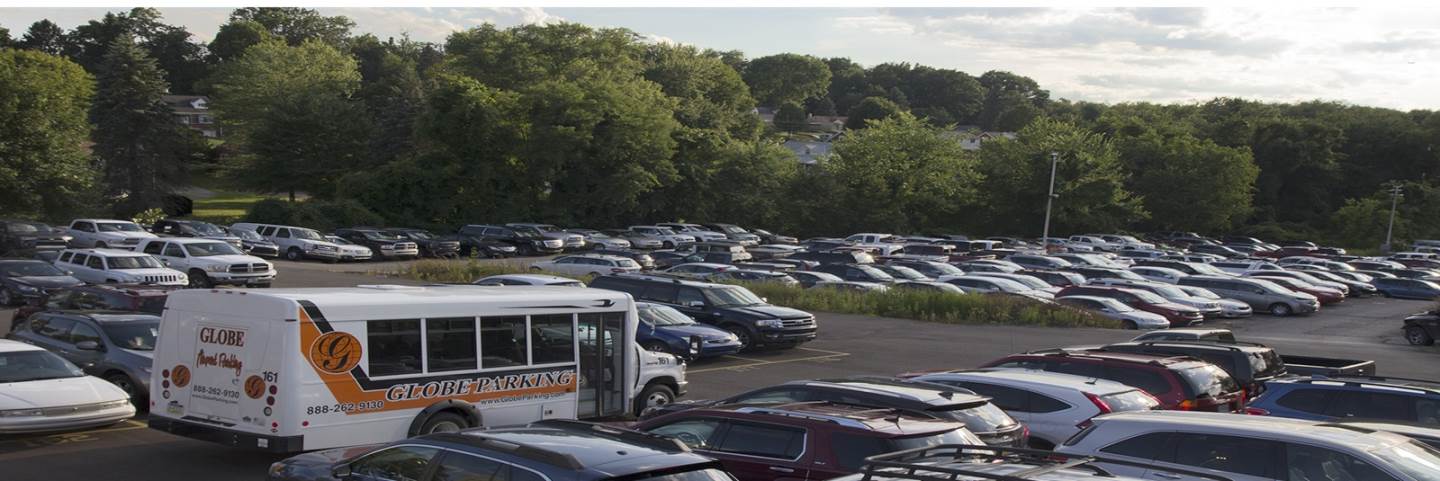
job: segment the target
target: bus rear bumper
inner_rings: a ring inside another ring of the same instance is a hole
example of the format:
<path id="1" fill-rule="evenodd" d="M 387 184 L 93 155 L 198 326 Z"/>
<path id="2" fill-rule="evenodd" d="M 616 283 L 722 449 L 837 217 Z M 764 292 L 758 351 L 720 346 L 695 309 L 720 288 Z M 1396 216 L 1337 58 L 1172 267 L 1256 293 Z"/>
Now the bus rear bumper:
<path id="1" fill-rule="evenodd" d="M 150 428 L 180 436 L 232 446 L 278 453 L 302 452 L 304 436 L 270 436 L 238 431 L 202 423 L 163 418 L 152 415 L 148 421 Z"/>

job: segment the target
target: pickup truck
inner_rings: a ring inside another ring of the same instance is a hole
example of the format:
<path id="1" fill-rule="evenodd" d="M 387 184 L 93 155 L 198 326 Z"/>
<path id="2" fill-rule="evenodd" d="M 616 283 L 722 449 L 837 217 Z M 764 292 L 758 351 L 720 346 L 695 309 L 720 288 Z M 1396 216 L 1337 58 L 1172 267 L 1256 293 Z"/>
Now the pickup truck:
<path id="1" fill-rule="evenodd" d="M 1287 374 L 1303 376 L 1320 375 L 1329 377 L 1340 376 L 1376 376 L 1376 362 L 1372 360 L 1358 360 L 1291 355 L 1281 355 L 1280 357 L 1286 368 Z"/>

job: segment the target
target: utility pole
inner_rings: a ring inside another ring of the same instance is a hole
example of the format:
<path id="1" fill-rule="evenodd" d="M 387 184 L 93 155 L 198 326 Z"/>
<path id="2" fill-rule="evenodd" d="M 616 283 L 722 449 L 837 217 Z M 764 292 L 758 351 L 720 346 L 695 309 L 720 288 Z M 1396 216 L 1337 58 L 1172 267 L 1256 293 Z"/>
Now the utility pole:
<path id="1" fill-rule="evenodd" d="M 1381 247 L 1382 252 L 1389 253 L 1391 250 L 1392 237 L 1398 199 L 1402 196 L 1402 186 L 1398 183 L 1394 183 L 1391 187 L 1392 203 L 1385 242 Z"/>
<path id="2" fill-rule="evenodd" d="M 1054 189 L 1056 173 L 1058 163 L 1059 153 L 1052 151 L 1050 154 L 1052 162 L 1052 167 L 1047 196 L 1044 224 L 1042 232 L 1042 244 L 1048 252 L 1050 243 L 1048 242 L 1050 221 L 1053 199 L 1055 198 Z"/>

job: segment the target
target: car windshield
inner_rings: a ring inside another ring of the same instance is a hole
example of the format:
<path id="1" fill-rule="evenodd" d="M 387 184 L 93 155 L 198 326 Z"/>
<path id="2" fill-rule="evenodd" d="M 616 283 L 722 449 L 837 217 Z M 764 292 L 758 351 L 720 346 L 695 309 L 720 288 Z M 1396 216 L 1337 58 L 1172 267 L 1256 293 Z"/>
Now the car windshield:
<path id="1" fill-rule="evenodd" d="M 991 283 L 1002 290 L 1009 293 L 1023 293 L 1030 292 L 1032 289 L 1018 282 L 1008 279 L 988 277 L 983 279 Z"/>
<path id="2" fill-rule="evenodd" d="M 1223 298 L 1208 289 L 1192 286 L 1179 286 L 1177 287 L 1190 296 L 1213 300 L 1219 300 Z"/>
<path id="3" fill-rule="evenodd" d="M 1167 298 L 1180 298 L 1189 297 L 1184 291 L 1176 287 L 1168 285 L 1158 285 L 1154 286 L 1150 286 L 1150 291 Z"/>
<path id="4" fill-rule="evenodd" d="M 205 236 L 221 236 L 228 235 L 228 233 L 216 225 L 204 222 L 191 222 L 186 224 L 193 229 L 198 234 Z"/>
<path id="5" fill-rule="evenodd" d="M 656 305 L 652 305 L 647 308 L 638 309 L 639 316 L 641 321 L 657 326 L 682 326 L 695 324 L 694 320 L 675 309 L 666 306 Z"/>
<path id="6" fill-rule="evenodd" d="M 562 231 L 557 226 L 545 224 L 535 225 L 536 229 L 542 232 L 557 232 Z"/>
<path id="7" fill-rule="evenodd" d="M 188 243 L 184 245 L 187 253 L 192 257 L 204 257 L 222 255 L 240 255 L 244 254 L 240 250 L 229 244 L 224 242 L 206 242 L 202 243 Z"/>
<path id="8" fill-rule="evenodd" d="M 626 477 L 631 481 L 735 481 L 735 478 L 723 470 L 711 468 L 712 469 L 702 469 L 678 472 L 666 472 L 658 475 L 646 477 Z"/>
<path id="9" fill-rule="evenodd" d="M 718 308 L 743 306 L 762 305 L 766 303 L 763 300 L 745 288 L 736 286 L 727 287 L 712 289 L 708 289 L 704 291 L 712 307 L 720 307 Z"/>
<path id="10" fill-rule="evenodd" d="M 38 261 L 32 262 L 21 262 L 7 263 L 0 267 L 4 272 L 7 277 L 40 277 L 63 276 L 68 275 L 63 271 L 50 264 Z"/>
<path id="11" fill-rule="evenodd" d="M 1384 461 L 1386 465 L 1404 473 L 1416 481 L 1440 481 L 1440 451 L 1414 440 L 1407 441 L 1369 451 L 1369 453 Z"/>
<path id="12" fill-rule="evenodd" d="M 96 224 L 98 232 L 141 232 L 144 230 L 134 223 L 122 222 L 100 222 Z"/>
<path id="13" fill-rule="evenodd" d="M 401 234 L 413 239 L 422 240 L 428 240 L 434 237 L 430 232 L 426 231 L 403 231 Z"/>
<path id="14" fill-rule="evenodd" d="M 1167 301 L 1162 297 L 1150 292 L 1136 289 L 1132 289 L 1127 292 L 1133 294 L 1143 302 L 1150 304 L 1166 303 Z"/>
<path id="15" fill-rule="evenodd" d="M 1138 389 L 1099 396 L 1100 400 L 1110 407 L 1112 412 L 1140 411 L 1155 409 L 1159 404 L 1155 398 Z"/>
<path id="16" fill-rule="evenodd" d="M 911 280 L 926 280 L 928 277 L 917 271 L 908 267 L 900 266 L 890 266 L 875 266 L 874 268 L 883 270 L 893 277 Z"/>
<path id="17" fill-rule="evenodd" d="M 668 228 L 657 228 L 656 230 L 659 234 L 666 235 L 677 235 L 675 231 Z"/>
<path id="18" fill-rule="evenodd" d="M 80 377 L 85 375 L 79 368 L 62 358 L 48 351 L 38 350 L 26 350 L 0 353 L 0 383 L 35 381 L 41 380 Z"/>
<path id="19" fill-rule="evenodd" d="M 853 267 L 865 273 L 872 278 L 879 281 L 895 281 L 894 277 L 881 270 L 874 267 L 862 265 L 857 265 Z"/>
<path id="20" fill-rule="evenodd" d="M 295 238 L 305 240 L 316 240 L 314 241 L 324 240 L 324 237 L 317 231 L 310 229 L 304 229 L 296 228 L 291 230 Z"/>
<path id="21" fill-rule="evenodd" d="M 244 240 L 251 241 L 262 241 L 265 239 L 257 233 L 253 231 L 240 230 L 233 231 L 236 236 Z"/>
<path id="22" fill-rule="evenodd" d="M 1101 298 L 1100 302 L 1113 311 L 1118 313 L 1122 313 L 1135 311 L 1138 310 L 1124 303 L 1114 299 L 1105 298 Z"/>
<path id="23" fill-rule="evenodd" d="M 368 239 L 373 240 L 394 241 L 399 239 L 398 237 L 390 234 L 377 231 L 361 231 L 362 235 Z"/>
<path id="24" fill-rule="evenodd" d="M 739 234 L 748 233 L 746 230 L 737 226 L 728 226 L 723 228 L 726 233 Z"/>
<path id="25" fill-rule="evenodd" d="M 163 266 L 155 259 L 149 256 L 118 256 L 107 258 L 108 269 L 128 269 L 159 268 Z"/>
<path id="26" fill-rule="evenodd" d="M 334 244 L 341 245 L 354 245 L 353 243 L 347 240 L 337 236 L 325 236 L 323 240 Z"/>
<path id="27" fill-rule="evenodd" d="M 1240 390 L 1239 385 L 1231 376 L 1220 368 L 1212 364 L 1205 364 L 1194 367 L 1180 369 L 1176 371 L 1184 380 L 1191 394 L 1196 398 L 1217 397 Z"/>
<path id="28" fill-rule="evenodd" d="M 8 224 L 8 232 L 19 234 L 27 234 L 40 232 L 49 230 L 49 227 L 43 224 L 20 222 L 16 222 Z"/>
<path id="29" fill-rule="evenodd" d="M 971 432 L 978 433 L 986 433 L 1004 430 L 1015 425 L 1016 421 L 997 406 L 987 402 L 982 405 L 947 411 L 954 419 L 962 421 Z"/>
<path id="30" fill-rule="evenodd" d="M 1033 289 L 1045 289 L 1053 287 L 1049 284 L 1033 276 L 1023 275 L 1017 275 L 1016 277 L 1008 278 Z"/>
<path id="31" fill-rule="evenodd" d="M 124 349 L 144 351 L 153 351 L 158 333 L 158 321 L 137 321 L 133 322 L 106 323 L 101 325 L 107 337 Z"/>

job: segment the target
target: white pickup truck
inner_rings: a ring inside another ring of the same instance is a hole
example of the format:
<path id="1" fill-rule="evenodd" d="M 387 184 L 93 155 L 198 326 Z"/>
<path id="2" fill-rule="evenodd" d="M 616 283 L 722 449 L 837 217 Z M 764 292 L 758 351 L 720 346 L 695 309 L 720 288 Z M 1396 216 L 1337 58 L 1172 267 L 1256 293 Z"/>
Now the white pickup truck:
<path id="1" fill-rule="evenodd" d="M 855 246 L 877 250 L 880 255 L 892 255 L 904 248 L 905 244 L 901 242 L 894 236 L 890 234 L 876 233 L 857 233 L 845 238 L 845 240 Z"/>
<path id="2" fill-rule="evenodd" d="M 134 250 L 141 240 L 158 237 L 133 222 L 121 220 L 103 219 L 77 219 L 72 221 L 67 233 L 72 239 L 68 244 L 73 248 L 105 248 Z"/>
<path id="3" fill-rule="evenodd" d="M 158 238 L 144 241 L 137 250 L 155 257 L 167 267 L 186 273 L 191 287 L 206 288 L 222 285 L 269 287 L 277 273 L 269 262 L 247 254 L 225 241 L 199 238 Z"/>

